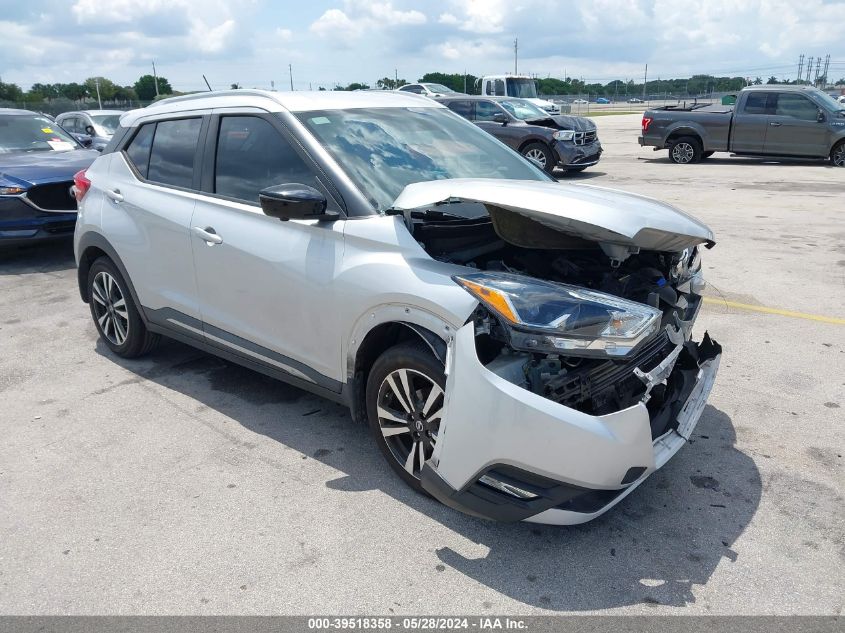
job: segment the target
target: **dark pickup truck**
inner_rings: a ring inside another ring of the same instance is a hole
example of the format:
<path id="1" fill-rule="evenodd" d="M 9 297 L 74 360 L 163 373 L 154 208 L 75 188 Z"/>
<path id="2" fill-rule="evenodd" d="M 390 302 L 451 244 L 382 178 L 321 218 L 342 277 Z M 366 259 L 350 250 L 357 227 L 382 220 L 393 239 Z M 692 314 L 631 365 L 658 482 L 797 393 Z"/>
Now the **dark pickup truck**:
<path id="1" fill-rule="evenodd" d="M 640 146 L 650 146 L 657 150 L 668 149 L 670 161 L 681 164 L 695 163 L 720 151 L 749 156 L 792 157 L 829 159 L 834 166 L 845 167 L 845 107 L 824 92 L 810 86 L 779 86 L 764 85 L 745 88 L 739 94 L 735 106 L 715 105 L 668 106 L 647 110 L 642 118 L 642 136 L 638 138 Z"/>

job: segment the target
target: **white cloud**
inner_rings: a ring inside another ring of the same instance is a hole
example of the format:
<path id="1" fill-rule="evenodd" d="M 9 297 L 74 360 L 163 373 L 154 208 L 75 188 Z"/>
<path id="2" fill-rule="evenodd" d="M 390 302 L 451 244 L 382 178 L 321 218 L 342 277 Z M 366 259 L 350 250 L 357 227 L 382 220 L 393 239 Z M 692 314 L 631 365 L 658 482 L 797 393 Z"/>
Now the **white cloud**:
<path id="1" fill-rule="evenodd" d="M 365 0 L 346 0 L 344 4 L 344 10 L 336 8 L 328 9 L 309 27 L 310 31 L 322 37 L 334 39 L 337 44 L 348 45 L 346 40 L 358 38 L 366 33 L 382 32 L 397 26 L 410 26 L 426 24 L 428 18 L 418 10 L 400 10 L 395 8 L 391 2 L 369 2 Z"/>
<path id="2" fill-rule="evenodd" d="M 448 13 L 443 13 L 439 16 L 438 21 L 440 24 L 451 25 L 456 25 L 460 23 L 459 19 L 453 14 L 446 12 Z"/>

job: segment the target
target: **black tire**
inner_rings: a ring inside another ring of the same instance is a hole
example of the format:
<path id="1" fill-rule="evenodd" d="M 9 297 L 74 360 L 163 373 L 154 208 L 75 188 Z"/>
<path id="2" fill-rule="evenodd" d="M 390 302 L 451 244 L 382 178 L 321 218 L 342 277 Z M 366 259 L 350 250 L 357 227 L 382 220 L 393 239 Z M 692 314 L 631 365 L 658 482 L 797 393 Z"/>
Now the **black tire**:
<path id="1" fill-rule="evenodd" d="M 543 143 L 539 142 L 532 142 L 523 147 L 521 150 L 522 155 L 530 159 L 532 158 L 540 163 L 545 172 L 551 174 L 555 166 L 555 160 L 551 149 Z"/>
<path id="2" fill-rule="evenodd" d="M 716 152 L 712 151 L 706 151 L 702 153 L 701 158 L 702 160 L 710 157 Z"/>
<path id="3" fill-rule="evenodd" d="M 440 425 L 445 386 L 444 365 L 421 343 L 401 343 L 385 351 L 374 363 L 369 374 L 366 389 L 366 404 L 369 427 L 381 452 L 392 468 L 410 487 L 424 494 L 419 478 L 421 468 L 419 449 L 423 450 L 423 461 L 430 458 Z M 400 402 L 399 395 L 406 396 L 409 391 L 412 395 L 410 410 Z M 388 378 L 393 380 L 400 394 L 392 389 Z M 403 371 L 407 380 L 407 390 L 400 377 Z M 395 417 L 385 417 L 386 413 Z"/>
<path id="4" fill-rule="evenodd" d="M 702 155 L 702 147 L 701 143 L 697 138 L 689 136 L 685 136 L 671 140 L 668 145 L 669 157 L 671 162 L 678 164 L 688 164 L 700 162 Z"/>
<path id="5" fill-rule="evenodd" d="M 845 140 L 843 140 L 838 143 L 832 148 L 830 156 L 830 160 L 832 165 L 838 167 L 845 167 Z"/>
<path id="6" fill-rule="evenodd" d="M 124 358 L 133 358 L 144 355 L 153 349 L 160 339 L 159 335 L 148 331 L 131 296 L 127 283 L 111 260 L 106 257 L 100 257 L 93 263 L 88 273 L 87 286 L 91 315 L 102 341 L 112 352 Z"/>

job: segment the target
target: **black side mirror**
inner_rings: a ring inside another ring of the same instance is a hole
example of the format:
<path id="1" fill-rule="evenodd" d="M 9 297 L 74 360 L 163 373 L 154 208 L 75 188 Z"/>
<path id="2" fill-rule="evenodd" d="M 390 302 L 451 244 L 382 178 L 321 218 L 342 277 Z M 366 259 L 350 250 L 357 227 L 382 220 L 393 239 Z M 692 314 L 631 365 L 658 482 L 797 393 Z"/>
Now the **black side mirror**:
<path id="1" fill-rule="evenodd" d="M 326 197 L 318 190 L 307 185 L 295 183 L 286 183 L 265 188 L 259 192 L 259 201 L 264 214 L 284 221 L 300 219 L 314 219 L 322 221 L 332 221 L 339 218 L 339 213 L 326 210 L 327 204 Z"/>
<path id="2" fill-rule="evenodd" d="M 84 129 L 86 134 L 93 136 L 95 135 L 95 130 L 93 126 L 89 124 L 90 125 L 86 125 Z"/>
<path id="3" fill-rule="evenodd" d="M 509 122 L 507 116 L 503 113 L 497 113 L 493 115 L 493 122 L 499 123 L 503 125 L 505 125 Z"/>
<path id="4" fill-rule="evenodd" d="M 93 140 L 90 136 L 86 135 L 78 134 L 73 134 L 74 138 L 85 148 L 90 148 L 93 142 Z"/>
<path id="5" fill-rule="evenodd" d="M 817 121 L 820 122 L 825 122 L 826 118 L 825 114 L 823 110 L 819 109 L 817 115 Z"/>

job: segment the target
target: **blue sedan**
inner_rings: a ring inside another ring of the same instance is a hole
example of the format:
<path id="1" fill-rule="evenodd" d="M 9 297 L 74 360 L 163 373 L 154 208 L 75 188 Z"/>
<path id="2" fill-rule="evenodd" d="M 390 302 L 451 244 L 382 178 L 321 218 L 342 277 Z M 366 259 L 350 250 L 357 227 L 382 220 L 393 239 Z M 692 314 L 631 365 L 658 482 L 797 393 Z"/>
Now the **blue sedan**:
<path id="1" fill-rule="evenodd" d="M 0 248 L 38 240 L 72 236 L 76 218 L 76 200 L 71 190 L 76 172 L 87 169 L 100 152 L 86 149 L 70 135 L 47 117 L 30 111 L 0 108 Z"/>

